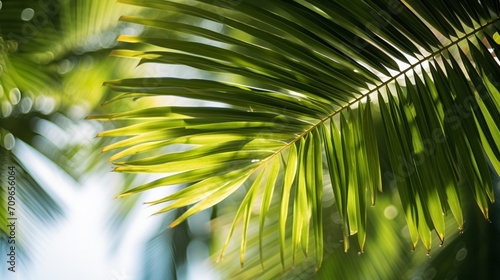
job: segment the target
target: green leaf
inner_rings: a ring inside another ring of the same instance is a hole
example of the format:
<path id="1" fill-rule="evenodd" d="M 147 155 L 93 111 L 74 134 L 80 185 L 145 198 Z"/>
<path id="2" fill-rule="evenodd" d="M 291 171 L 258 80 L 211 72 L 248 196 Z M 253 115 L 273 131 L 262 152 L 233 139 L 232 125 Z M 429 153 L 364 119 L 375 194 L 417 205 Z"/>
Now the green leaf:
<path id="1" fill-rule="evenodd" d="M 215 191 L 198 203 L 190 208 L 178 218 L 173 222 L 171 223 L 170 227 L 174 227 L 185 220 L 190 216 L 208 208 L 218 203 L 234 192 L 238 188 L 244 183 L 251 173 L 250 172 L 240 177 L 235 180 L 228 183 L 222 187 Z"/>
<path id="2" fill-rule="evenodd" d="M 288 153 L 288 159 L 286 163 L 286 170 L 284 174 L 282 193 L 281 197 L 280 212 L 279 220 L 280 228 L 279 226 L 280 244 L 280 253 L 282 268 L 285 269 L 285 250 L 286 228 L 286 224 L 288 216 L 289 203 L 291 194 L 292 187 L 296 177 L 298 156 L 297 153 L 297 149 L 295 144 L 290 146 Z"/>
<path id="3" fill-rule="evenodd" d="M 313 228 L 315 245 L 316 261 L 315 269 L 316 271 L 320 269 L 323 259 L 323 249 L 324 245 L 323 234 L 323 207 L 322 203 L 323 193 L 323 159 L 321 155 L 322 153 L 321 144 L 322 126 L 313 131 L 314 139 L 315 140 L 313 153 L 314 159 L 314 182 L 311 186 L 312 210 Z"/>
<path id="4" fill-rule="evenodd" d="M 450 210 L 460 229 L 464 227 L 464 217 L 458 185 L 468 183 L 480 209 L 488 217 L 488 204 L 493 201 L 493 189 L 489 165 L 498 172 L 500 165 L 500 128 L 496 121 L 500 116 L 499 87 L 494 78 L 500 75 L 500 68 L 495 58 L 498 45 L 492 35 L 499 20 L 497 4 L 492 1 L 470 2 L 395 1 L 369 0 L 337 1 L 220 1 L 200 0 L 191 2 L 123 0 L 121 2 L 175 14 L 193 21 L 156 17 L 123 16 L 122 21 L 146 27 L 144 34 L 120 36 L 125 47 L 113 51 L 113 55 L 137 59 L 142 68 L 151 63 L 186 66 L 194 73 L 185 78 L 149 77 L 116 80 L 105 83 L 110 89 L 123 93 L 110 99 L 175 96 L 205 102 L 218 102 L 218 105 L 154 107 L 91 117 L 99 120 L 115 120 L 125 123 L 124 127 L 104 132 L 100 136 L 125 137 L 102 151 L 112 151 L 117 171 L 130 172 L 166 173 L 165 177 L 131 190 L 127 194 L 173 184 L 189 184 L 177 194 L 153 202 L 173 201 L 166 210 L 198 203 L 190 214 L 205 208 L 234 191 L 247 174 L 259 170 L 264 190 L 259 206 L 258 232 L 259 256 L 251 259 L 250 266 L 266 266 L 262 275 L 276 275 L 280 269 L 266 263 L 281 263 L 281 272 L 285 272 L 288 258 L 294 264 L 303 258 L 297 256 L 300 249 L 306 258 L 313 245 L 317 270 L 322 264 L 324 243 L 323 172 L 328 171 L 334 200 L 341 220 L 345 252 L 349 247 L 349 236 L 356 233 L 361 253 L 366 247 L 369 214 L 383 188 L 398 191 L 413 249 L 420 238 L 428 251 L 432 245 L 431 233 L 434 229 L 442 244 L 446 234 L 446 215 Z M 233 208 L 237 215 L 230 230 L 231 236 L 239 219 L 244 218 L 244 235 L 239 257 L 242 263 L 250 221 L 250 208 L 257 188 L 252 186 L 239 206 Z M 272 245 L 280 254 L 266 254 L 263 249 L 273 234 L 270 228 L 275 229 L 276 239 Z M 280 199 L 272 199 L 275 188 L 281 188 Z M 206 202 L 198 190 L 204 190 L 210 199 Z"/>
<path id="5" fill-rule="evenodd" d="M 270 206 L 276 182 L 279 173 L 280 167 L 280 162 L 279 158 L 275 158 L 270 168 L 265 188 L 263 196 L 259 220 L 259 233 L 260 231 L 259 246 L 261 262 L 264 269 L 263 258 L 262 236 L 266 215 Z"/>
<path id="6" fill-rule="evenodd" d="M 239 207 L 237 212 L 233 220 L 230 231 L 225 242 L 219 258 L 219 262 L 221 260 L 232 236 L 236 227 L 238 221 L 243 215 L 243 236 L 241 245 L 240 258 L 240 263 L 243 268 L 244 261 L 244 255 L 246 247 L 246 238 L 248 230 L 248 225 L 250 220 L 251 214 L 251 208 L 253 204 L 255 197 L 257 191 L 258 191 L 265 169 L 263 169 L 259 174 L 248 191 Z"/>

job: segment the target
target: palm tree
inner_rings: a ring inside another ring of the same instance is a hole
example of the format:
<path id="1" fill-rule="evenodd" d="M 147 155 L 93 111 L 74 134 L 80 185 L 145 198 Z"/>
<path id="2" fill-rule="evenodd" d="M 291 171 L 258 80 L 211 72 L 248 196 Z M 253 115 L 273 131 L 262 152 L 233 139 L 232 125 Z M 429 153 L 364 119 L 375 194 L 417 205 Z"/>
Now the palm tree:
<path id="1" fill-rule="evenodd" d="M 494 202 L 493 179 L 500 175 L 500 70 L 498 57 L 500 3 L 496 1 L 358 0 L 347 1 L 299 0 L 212 1 L 120 0 L 120 2 L 185 16 L 175 20 L 154 17 L 122 16 L 121 21 L 142 25 L 148 30 L 156 30 L 158 35 L 121 35 L 118 40 L 128 44 L 126 48 L 113 50 L 113 55 L 139 59 L 141 63 L 181 65 L 196 72 L 189 78 L 153 77 L 113 80 L 105 84 L 120 94 L 110 100 L 159 96 L 174 96 L 211 103 L 201 106 L 159 106 L 92 116 L 98 120 L 129 121 L 133 124 L 100 133 L 103 137 L 126 137 L 104 149 L 118 151 L 111 158 L 118 172 L 165 174 L 162 178 L 125 191 L 121 197 L 160 187 L 183 184 L 182 190 L 148 203 L 155 205 L 173 202 L 156 213 L 161 213 L 187 206 L 191 206 L 169 226 L 174 227 L 200 211 L 215 207 L 213 224 L 217 227 L 230 199 L 240 201 L 226 242 L 218 245 L 225 251 L 233 232 L 241 234 L 240 262 L 243 266 L 246 255 L 259 255 L 264 271 L 273 270 L 265 263 L 278 261 L 285 270 L 312 254 L 316 271 L 324 261 L 325 233 L 334 230 L 324 217 L 334 210 L 324 207 L 325 197 L 332 196 L 341 222 L 344 252 L 351 246 L 349 236 L 357 235 L 359 253 L 364 251 L 368 224 L 382 225 L 369 212 L 386 198 L 377 193 L 396 189 L 407 226 L 408 242 L 413 249 L 421 239 L 426 251 L 431 251 L 432 241 L 444 243 L 451 216 L 460 232 L 467 225 L 463 211 L 465 198 L 472 196 L 485 219 L 490 219 L 490 203 Z"/>

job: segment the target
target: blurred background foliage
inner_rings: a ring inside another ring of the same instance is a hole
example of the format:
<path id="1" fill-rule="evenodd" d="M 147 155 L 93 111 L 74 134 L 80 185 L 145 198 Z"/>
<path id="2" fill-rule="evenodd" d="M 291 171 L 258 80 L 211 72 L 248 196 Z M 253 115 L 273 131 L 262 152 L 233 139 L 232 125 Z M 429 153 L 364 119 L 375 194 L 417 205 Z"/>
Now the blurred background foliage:
<path id="1" fill-rule="evenodd" d="M 0 2 L 0 165 L 2 174 L 6 174 L 6 167 L 16 166 L 17 200 L 17 215 L 22 216 L 23 231 L 16 241 L 22 253 L 21 261 L 35 261 L 41 256 L 28 248 L 44 228 L 63 218 L 69 206 L 59 197 L 58 192 L 65 192 L 64 188 L 83 186 L 96 178 L 105 178 L 111 169 L 106 156 L 99 151 L 111 140 L 95 137 L 99 131 L 114 128 L 114 123 L 101 124 L 83 119 L 92 113 L 114 110 L 124 110 L 147 105 L 155 104 L 158 100 L 140 100 L 132 103 L 118 101 L 106 106 L 101 106 L 104 101 L 109 99 L 109 89 L 102 86 L 103 81 L 136 75 L 154 75 L 156 69 L 144 67 L 136 68 L 137 62 L 109 56 L 110 51 L 118 45 L 116 38 L 121 34 L 139 34 L 142 28 L 118 21 L 119 17 L 130 12 L 141 12 L 140 8 L 119 4 L 112 0 L 95 1 L 77 0 L 29 0 L 25 1 L 5 0 Z M 136 252 L 140 256 L 145 255 L 144 261 L 154 257 L 155 262 L 145 261 L 143 265 L 153 273 L 144 274 L 144 279 L 174 279 L 177 273 L 173 261 L 185 259 L 181 254 L 171 254 L 171 233 L 187 232 L 181 227 L 161 236 L 161 226 L 158 235 L 151 234 L 152 239 L 143 252 Z M 112 204 L 108 219 L 109 230 L 118 238 L 108 241 L 116 249 L 123 245 L 120 240 L 134 225 L 128 222 L 140 205 L 138 196 L 120 200 L 120 203 Z M 50 176 L 69 176 L 76 182 L 74 186 L 50 186 L 36 173 L 36 169 L 47 171 Z M 123 174 L 107 187 L 112 188 L 116 194 L 143 179 L 139 176 Z M 0 211 L 0 248 L 6 253 L 8 233 L 6 211 Z M 49 159 L 58 170 L 37 166 L 30 157 Z M 190 239 L 186 233 L 185 241 L 177 243 L 176 253 L 185 249 Z M 5 202 L 7 198 L 3 175 L 0 201 Z M 162 242 L 166 245 L 160 250 L 155 246 Z"/>
<path id="2" fill-rule="evenodd" d="M 102 87 L 102 82 L 119 78 L 161 74 L 217 79 L 222 77 L 244 84 L 245 78 L 225 73 L 200 73 L 188 67 L 136 67 L 137 61 L 110 56 L 111 49 L 128 47 L 126 42 L 117 43 L 116 39 L 121 34 L 169 38 L 179 38 L 200 42 L 211 41 L 182 34 L 155 29 L 118 21 L 121 15 L 145 15 L 150 18 L 203 25 L 207 23 L 195 17 L 120 4 L 113 0 L 91 1 L 78 0 L 4 1 L 0 1 L 0 168 L 3 175 L 7 166 L 14 165 L 18 168 L 17 179 L 21 209 L 28 212 L 27 221 L 36 224 L 54 221 L 64 215 L 64 204 L 51 195 L 37 176 L 30 172 L 35 166 L 28 160 L 22 160 L 17 156 L 24 142 L 32 148 L 35 156 L 48 158 L 62 171 L 78 182 L 109 172 L 110 164 L 106 162 L 110 155 L 100 153 L 101 149 L 112 141 L 106 138 L 93 138 L 98 132 L 135 123 L 130 121 L 100 123 L 83 120 L 85 116 L 175 103 L 195 106 L 199 101 L 158 98 L 130 101 L 117 99 L 103 107 L 101 103 L 113 98 L 107 87 Z M 384 182 L 387 191 L 378 198 L 377 207 L 368 210 L 368 235 L 366 252 L 360 255 L 354 247 L 347 253 L 343 253 L 341 221 L 335 207 L 330 185 L 325 186 L 324 208 L 325 250 L 324 264 L 316 273 L 314 258 L 298 254 L 294 265 L 283 269 L 280 260 L 277 217 L 270 217 L 264 233 L 265 263 L 261 267 L 258 249 L 258 218 L 254 214 L 249 229 L 245 265 L 241 269 L 239 261 L 239 238 L 233 238 L 222 260 L 218 260 L 220 252 L 239 204 L 245 193 L 243 189 L 213 209 L 198 214 L 173 229 L 167 228 L 172 221 L 183 213 L 185 209 L 176 210 L 164 215 L 161 222 L 141 252 L 143 279 L 182 279 L 186 277 L 186 266 L 195 263 L 188 260 L 190 243 L 192 255 L 203 254 L 199 248 L 210 244 L 210 258 L 213 268 L 222 279 L 471 279 L 494 279 L 500 272 L 494 261 L 500 259 L 500 210 L 497 204 L 492 207 L 490 217 L 493 223 L 486 222 L 474 204 L 468 189 L 463 195 L 466 226 L 460 235 L 450 215 L 446 219 L 446 229 L 452 229 L 443 245 L 432 250 L 429 256 L 421 245 L 413 252 L 405 221 L 394 187 Z M 120 236 L 135 226 L 128 219 L 137 210 L 142 199 L 137 195 L 122 199 L 109 217 L 111 228 L 118 238 L 112 241 L 119 247 Z M 116 194 L 142 183 L 143 178 L 124 174 L 116 189 Z M 7 227 L 5 211 L 0 211 L 0 245 L 6 246 Z M 244 32 L 215 25 L 207 28 L 240 38 L 247 36 Z M 143 45 L 138 49 L 153 51 L 156 47 Z M 6 195 L 4 187 L 0 192 L 0 201 L 5 201 Z M 274 202 L 269 212 L 279 211 Z M 237 228 L 234 236 L 241 236 L 241 228 Z M 433 244 L 440 244 L 439 239 L 434 235 Z M 268 44 L 256 40 L 255 44 Z M 28 232 L 23 238 L 31 238 Z"/>
<path id="3" fill-rule="evenodd" d="M 16 154 L 19 150 L 17 143 L 23 142 L 31 146 L 39 155 L 49 159 L 68 175 L 77 180 L 94 170 L 102 170 L 104 162 L 95 155 L 103 141 L 93 141 L 90 137 L 103 127 L 97 124 L 81 120 L 93 110 L 99 110 L 99 104 L 106 95 L 106 89 L 101 86 L 102 82 L 101 78 L 112 77 L 116 74 L 126 75 L 118 65 L 132 64 L 111 59 L 107 54 L 114 45 L 115 32 L 119 32 L 116 22 L 109 17 L 107 22 L 92 22 L 98 8 L 110 14 L 120 11 L 114 8 L 114 1 L 104 1 L 88 5 L 83 1 L 57 1 L 2 1 L 0 23 L 0 99 L 1 109 L 0 128 L 2 135 L 1 148 L 10 152 L 3 152 L 2 166 L 17 164 L 21 170 L 18 175 L 26 174 L 28 162 L 19 163 L 16 159 Z M 44 194 L 36 200 L 39 205 L 48 211 L 34 211 L 35 216 L 50 213 L 52 208 L 58 209 L 57 202 L 48 196 L 38 182 L 39 178 L 30 175 L 31 180 L 19 181 L 19 192 L 28 191 Z M 32 205 L 36 196 L 31 196 L 31 200 L 23 200 L 21 196 L 21 204 Z M 116 67 L 115 71 L 109 71 L 110 67 Z M 5 234 L 5 227 L 1 228 Z"/>

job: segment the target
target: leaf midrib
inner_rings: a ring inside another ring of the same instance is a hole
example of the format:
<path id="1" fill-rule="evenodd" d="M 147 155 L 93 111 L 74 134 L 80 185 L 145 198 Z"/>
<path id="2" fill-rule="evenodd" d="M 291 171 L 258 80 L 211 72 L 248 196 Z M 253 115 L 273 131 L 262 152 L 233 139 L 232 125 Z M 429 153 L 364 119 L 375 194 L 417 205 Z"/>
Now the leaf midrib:
<path id="1" fill-rule="evenodd" d="M 471 36 L 474 35 L 495 23 L 500 21 L 500 17 L 487 22 L 483 25 L 481 25 L 470 32 L 463 35 L 452 41 L 448 44 L 417 61 L 395 75 L 389 78 L 374 88 L 364 93 L 361 93 L 360 96 L 347 103 L 336 110 L 322 119 L 289 142 L 280 148 L 270 156 L 262 160 L 260 164 L 253 170 L 250 172 L 254 172 L 258 168 L 274 157 L 279 154 L 293 144 L 304 137 L 312 131 L 339 113 L 346 109 L 375 92 L 386 86 L 416 67 L 454 46 Z"/>

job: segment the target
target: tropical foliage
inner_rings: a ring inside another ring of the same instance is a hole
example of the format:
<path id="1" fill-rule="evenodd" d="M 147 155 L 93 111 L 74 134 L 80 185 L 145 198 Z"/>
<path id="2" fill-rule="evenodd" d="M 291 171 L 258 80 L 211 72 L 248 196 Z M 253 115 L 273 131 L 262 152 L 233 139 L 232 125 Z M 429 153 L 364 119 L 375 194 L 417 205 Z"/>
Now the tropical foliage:
<path id="1" fill-rule="evenodd" d="M 306 255 L 313 251 L 316 270 L 321 266 L 323 256 L 325 228 L 323 203 L 325 194 L 332 193 L 341 220 L 345 252 L 350 247 L 349 236 L 357 235 L 360 253 L 365 249 L 368 209 L 377 204 L 377 194 L 391 183 L 396 185 L 413 249 L 420 239 L 427 251 L 431 250 L 433 231 L 440 243 L 444 243 L 447 217 L 454 216 L 458 229 L 464 228 L 463 197 L 472 194 L 484 217 L 489 220 L 489 204 L 494 202 L 493 179 L 500 175 L 500 70 L 498 58 L 498 26 L 500 7 L 499 1 L 406 1 L 384 0 L 322 1 L 311 0 L 289 1 L 159 1 L 120 0 L 120 2 L 182 15 L 191 22 L 150 17 L 122 16 L 121 21 L 139 24 L 151 30 L 163 30 L 162 36 L 122 35 L 117 40 L 129 44 L 127 48 L 114 50 L 113 55 L 139 59 L 141 64 L 150 63 L 181 65 L 198 71 L 191 78 L 149 77 L 107 81 L 106 86 L 119 93 L 111 101 L 159 96 L 174 96 L 210 102 L 203 106 L 161 106 L 90 117 L 97 120 L 132 121 L 132 125 L 99 133 L 104 137 L 128 137 L 106 147 L 106 151 L 117 150 L 111 158 L 118 172 L 165 174 L 161 178 L 126 191 L 121 197 L 160 187 L 181 184 L 185 187 L 176 193 L 147 203 L 154 205 L 172 202 L 156 213 L 189 206 L 188 210 L 172 223 L 172 228 L 200 211 L 216 206 L 229 197 L 239 196 L 240 201 L 224 250 L 234 232 L 241 233 L 241 262 L 243 266 L 247 245 L 256 235 L 262 264 L 266 258 L 265 241 L 270 233 L 278 236 L 280 258 L 283 269 L 294 263 L 301 250 Z M 254 223 L 259 231 L 251 230 Z"/>
<path id="2" fill-rule="evenodd" d="M 68 206 L 60 195 L 72 187 L 81 186 L 96 178 L 105 179 L 109 173 L 109 164 L 99 152 L 110 140 L 93 138 L 98 131 L 115 127 L 111 123 L 103 124 L 82 120 L 88 114 L 103 112 L 101 105 L 107 98 L 109 89 L 102 86 L 104 80 L 137 74 L 144 75 L 147 70 L 134 70 L 133 61 L 108 56 L 111 49 L 117 45 L 116 39 L 119 33 L 139 34 L 141 30 L 125 23 L 118 22 L 119 16 L 133 11 L 141 13 L 141 9 L 118 3 L 114 0 L 98 1 L 69 1 L 49 0 L 45 1 L 0 1 L 0 170 L 2 174 L 2 187 L 0 191 L 0 201 L 7 203 L 6 173 L 9 166 L 15 166 L 17 190 L 16 197 L 16 209 L 23 228 L 15 243 L 23 256 L 19 258 L 22 266 L 31 267 L 29 261 L 38 262 L 37 245 L 41 243 L 39 239 L 47 225 L 54 226 L 54 222 L 67 214 Z M 145 258 L 154 257 L 156 262 L 145 262 L 144 266 L 152 273 L 144 275 L 145 279 L 151 275 L 162 278 L 173 279 L 176 274 L 175 264 L 184 259 L 178 251 L 185 250 L 190 240 L 188 236 L 173 246 L 163 233 L 147 244 L 157 245 L 163 241 L 162 254 L 154 254 L 159 249 L 149 245 L 144 249 Z M 109 211 L 109 226 L 115 236 L 123 237 L 130 228 L 129 222 L 139 203 L 137 197 L 120 201 L 119 206 Z M 114 176 L 115 181 L 107 186 L 111 192 L 127 189 L 139 179 L 136 175 Z M 7 213 L 3 207 L 0 213 L 0 246 L 2 253 L 9 247 Z M 53 180 L 46 180 L 48 176 L 73 178 L 73 185 L 56 185 Z M 117 110 L 129 110 L 131 105 L 127 102 L 115 102 L 112 107 Z M 112 247 L 117 248 L 124 245 L 118 237 Z M 174 248 L 179 257 L 169 255 L 169 248 Z M 180 228 L 172 232 L 176 236 L 187 230 Z M 151 101 L 135 102 L 148 105 Z M 7 271 L 2 269 L 1 279 Z"/>
<path id="3" fill-rule="evenodd" d="M 36 165 L 37 160 L 46 159 L 48 163 L 59 168 L 59 172 L 81 183 L 88 175 L 104 169 L 105 163 L 96 153 L 106 142 L 101 140 L 92 142 L 93 134 L 104 128 L 100 124 L 83 121 L 83 117 L 98 110 L 98 106 L 106 97 L 107 88 L 102 88 L 100 78 L 108 79 L 124 75 L 130 71 L 108 71 L 109 67 L 126 69 L 129 63 L 108 57 L 110 49 L 116 44 L 115 38 L 124 26 L 119 27 L 116 18 L 127 9 L 116 9 L 114 1 L 100 1 L 84 7 L 80 1 L 65 3 L 57 1 L 3 1 L 0 5 L 0 100 L 1 107 L 0 126 L 0 168 L 5 175 L 8 166 L 14 166 L 16 174 L 18 215 L 22 215 L 24 228 L 31 226 L 36 229 L 47 223 L 61 217 L 65 213 L 64 203 L 58 199 L 47 181 L 40 177 L 41 168 Z M 6 211 L 0 211 L 0 231 L 1 245 L 8 245 L 4 238 L 9 235 Z M 93 22 L 97 9 L 110 15 L 117 13 L 115 20 L 111 17 L 98 23 Z M 3 183 L 0 198 L 2 203 L 8 199 Z M 23 241 L 19 248 L 27 248 L 30 242 Z M 77 10 L 82 13 L 75 16 Z"/>
<path id="4" fill-rule="evenodd" d="M 201 211 L 211 213 L 213 260 L 220 260 L 222 276 L 250 279 L 284 277 L 352 278 L 371 277 L 385 279 L 418 276 L 435 278 L 499 275 L 483 251 L 499 248 L 494 238 L 499 232 L 476 218 L 499 220 L 498 204 L 494 204 L 500 170 L 500 70 L 498 58 L 500 2 L 496 1 L 358 0 L 345 1 L 327 0 L 215 0 L 134 0 L 106 1 L 52 0 L 44 1 L 0 1 L 0 170 L 12 164 L 19 166 L 19 184 L 23 185 L 20 200 L 38 221 L 49 221 L 62 214 L 61 208 L 32 171 L 32 163 L 19 150 L 29 144 L 37 157 L 45 156 L 76 180 L 106 168 L 98 149 L 102 146 L 119 173 L 152 173 L 157 179 L 144 183 L 129 177 L 124 181 L 123 204 L 112 219 L 115 229 L 125 228 L 123 223 L 141 198 L 135 194 L 161 187 L 180 188 L 176 193 L 147 202 L 155 206 L 174 230 L 160 229 L 144 250 L 144 279 L 178 277 L 187 261 L 188 244 L 192 235 L 182 223 Z M 74 137 L 96 128 L 104 131 L 96 141 Z M 437 243 L 446 245 L 430 263 L 425 254 Z M 153 65 L 165 73 L 163 77 L 153 77 L 143 65 Z M 0 212 L 0 238 L 7 236 L 5 212 Z M 94 122 L 82 122 L 81 117 L 91 114 L 90 119 L 107 121 L 103 127 Z M 488 247 L 471 245 L 481 235 Z M 2 189 L 0 200 L 6 200 Z"/>

